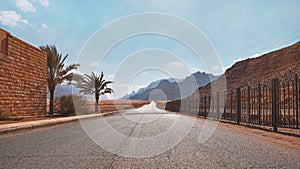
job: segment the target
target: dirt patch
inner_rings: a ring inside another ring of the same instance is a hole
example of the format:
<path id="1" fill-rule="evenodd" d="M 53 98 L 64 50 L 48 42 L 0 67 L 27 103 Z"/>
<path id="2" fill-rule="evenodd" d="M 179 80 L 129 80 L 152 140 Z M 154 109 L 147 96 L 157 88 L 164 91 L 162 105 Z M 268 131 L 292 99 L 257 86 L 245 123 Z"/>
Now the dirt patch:
<path id="1" fill-rule="evenodd" d="M 219 125 L 223 127 L 227 127 L 236 130 L 236 132 L 239 132 L 244 134 L 251 135 L 255 136 L 262 140 L 272 144 L 278 144 L 284 147 L 287 147 L 295 150 L 300 151 L 300 137 L 298 136 L 293 136 L 289 135 L 286 133 L 275 133 L 270 130 L 265 130 L 254 128 L 250 128 L 246 126 L 228 123 L 220 122 Z M 196 118 L 200 121 L 204 121 L 206 119 L 200 118 Z M 299 133 L 299 130 L 295 129 L 294 130 L 296 130 L 293 132 Z"/>
<path id="2" fill-rule="evenodd" d="M 254 128 L 244 125 L 239 125 L 220 121 L 219 126 L 224 127 L 230 128 L 234 130 L 238 133 L 239 132 L 243 134 L 256 136 L 258 138 L 269 143 L 274 144 L 280 145 L 284 147 L 287 147 L 300 152 L 300 130 L 298 129 L 292 129 L 280 128 L 281 132 L 275 133 L 271 130 L 270 126 L 269 129 L 260 128 Z M 168 113 L 171 113 L 179 115 L 193 118 L 197 118 L 198 121 L 204 122 L 207 119 L 201 118 L 199 118 L 192 116 L 175 112 L 168 111 Z M 289 133 L 293 133 L 292 135 Z M 210 120 L 213 121 L 215 120 Z"/>
<path id="3" fill-rule="evenodd" d="M 288 147 L 298 151 L 300 151 L 300 138 L 298 137 L 291 136 L 280 133 L 276 133 L 269 131 L 265 131 L 257 129 L 251 129 L 245 126 L 240 126 L 236 125 L 226 124 L 223 123 L 220 125 L 236 129 L 239 132 L 241 132 L 249 134 L 258 136 L 261 139 L 267 142 L 275 144 L 279 144 L 285 147 Z"/>

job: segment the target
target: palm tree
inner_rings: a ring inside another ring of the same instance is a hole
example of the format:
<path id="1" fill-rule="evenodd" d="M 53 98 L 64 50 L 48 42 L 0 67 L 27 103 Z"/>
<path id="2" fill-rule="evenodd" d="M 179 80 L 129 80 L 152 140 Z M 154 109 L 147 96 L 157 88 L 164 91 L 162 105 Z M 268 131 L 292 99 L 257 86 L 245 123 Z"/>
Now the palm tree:
<path id="1" fill-rule="evenodd" d="M 50 95 L 50 101 L 49 110 L 50 110 L 49 114 L 53 116 L 53 110 L 54 92 L 57 84 L 61 84 L 61 83 L 66 81 L 71 82 L 73 77 L 73 73 L 70 71 L 75 70 L 79 67 L 79 64 L 72 64 L 67 66 L 66 67 L 64 63 L 68 56 L 68 54 L 63 57 L 62 58 L 62 54 L 58 53 L 58 51 L 55 45 L 46 45 L 44 46 L 40 46 L 40 49 L 46 52 L 47 54 L 47 80 L 48 88 Z"/>
<path id="2" fill-rule="evenodd" d="M 110 81 L 108 81 L 104 80 L 104 75 L 102 71 L 101 74 L 102 75 L 98 75 L 93 72 L 90 75 L 86 74 L 85 75 L 80 77 L 76 80 L 77 82 L 75 86 L 80 89 L 79 93 L 87 94 L 91 94 L 95 96 L 95 112 L 99 112 L 98 106 L 100 95 L 104 95 L 106 93 L 113 93 L 113 89 L 112 89 L 106 86 L 109 84 L 114 82 Z"/>

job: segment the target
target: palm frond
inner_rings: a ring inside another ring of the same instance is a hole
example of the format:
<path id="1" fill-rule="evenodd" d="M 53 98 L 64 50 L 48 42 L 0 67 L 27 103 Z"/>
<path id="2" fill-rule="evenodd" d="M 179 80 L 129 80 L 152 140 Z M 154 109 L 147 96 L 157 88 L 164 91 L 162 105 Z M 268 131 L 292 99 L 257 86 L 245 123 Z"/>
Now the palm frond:
<path id="1" fill-rule="evenodd" d="M 50 45 L 46 44 L 45 46 L 40 46 L 40 49 L 46 52 L 47 54 L 47 78 L 48 86 L 50 86 L 55 87 L 56 85 L 65 81 L 71 81 L 73 77 L 73 73 L 70 72 L 73 70 L 75 70 L 81 65 L 77 64 L 72 64 L 67 66 L 66 67 L 64 62 L 65 62 L 68 56 L 68 54 L 66 55 L 62 58 L 62 54 L 58 53 L 58 51 L 55 45 Z"/>
<path id="2" fill-rule="evenodd" d="M 113 83 L 112 81 L 105 81 L 103 72 L 99 75 L 93 72 L 90 73 L 92 74 L 84 74 L 83 76 L 79 77 L 78 78 L 77 83 L 75 86 L 81 90 L 78 92 L 85 94 L 93 94 L 97 97 L 96 98 L 100 95 L 103 95 L 107 93 L 113 93 L 113 91 L 112 89 L 107 87 L 108 84 Z"/>

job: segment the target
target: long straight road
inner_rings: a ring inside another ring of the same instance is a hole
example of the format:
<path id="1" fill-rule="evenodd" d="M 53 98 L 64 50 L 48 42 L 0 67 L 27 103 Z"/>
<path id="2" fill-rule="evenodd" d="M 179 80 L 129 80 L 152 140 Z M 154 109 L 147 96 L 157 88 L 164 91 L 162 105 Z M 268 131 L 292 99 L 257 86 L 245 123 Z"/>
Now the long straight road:
<path id="1" fill-rule="evenodd" d="M 299 139 L 263 131 L 225 124 L 219 124 L 210 137 L 204 142 L 199 141 L 199 137 L 206 124 L 203 120 L 196 120 L 192 117 L 167 113 L 163 111 L 147 111 L 133 110 L 120 114 L 101 118 L 97 118 L 55 126 L 42 128 L 3 135 L 0 136 L 0 168 L 300 168 L 300 158 Z M 180 127 L 173 125 L 182 123 Z M 185 124 L 193 122 L 193 125 Z M 169 133 L 166 132 L 170 129 Z"/>

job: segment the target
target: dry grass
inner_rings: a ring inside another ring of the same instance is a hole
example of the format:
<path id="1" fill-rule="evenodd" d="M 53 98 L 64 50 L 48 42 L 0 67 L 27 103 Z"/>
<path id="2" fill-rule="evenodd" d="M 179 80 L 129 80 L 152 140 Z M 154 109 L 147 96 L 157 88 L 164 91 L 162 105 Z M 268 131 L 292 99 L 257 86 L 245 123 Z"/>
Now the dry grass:
<path id="1" fill-rule="evenodd" d="M 99 109 L 102 113 L 114 111 L 120 111 L 128 109 L 138 108 L 141 107 L 146 104 L 149 104 L 149 101 L 132 100 L 128 100 L 122 101 L 124 100 L 106 100 L 104 101 L 100 101 L 99 104 Z M 94 103 L 95 102 L 92 102 L 92 106 Z"/>
<path id="2" fill-rule="evenodd" d="M 137 108 L 141 107 L 146 104 L 149 104 L 149 101 L 133 100 L 100 100 L 99 103 L 99 109 L 101 113 L 111 112 L 114 111 L 130 109 Z M 95 101 L 93 100 L 88 100 L 88 102 L 90 106 L 90 110 L 93 111 L 94 111 L 94 105 Z M 49 110 L 49 100 L 47 100 L 47 113 Z"/>
<path id="3" fill-rule="evenodd" d="M 101 113 L 105 113 L 109 112 L 126 110 L 128 109 L 137 108 L 141 107 L 146 104 L 149 104 L 149 101 L 129 100 L 105 100 L 103 101 L 99 101 L 99 111 L 100 109 Z M 3 124 L 15 123 L 20 122 L 32 121 L 49 119 L 54 118 L 59 118 L 60 116 L 43 117 L 31 116 L 30 117 L 14 118 L 9 118 L 0 120 L 0 125 Z M 90 108 L 93 112 L 94 110 L 94 102 L 93 100 L 89 100 Z M 49 108 L 49 100 L 47 100 L 47 111 Z"/>

